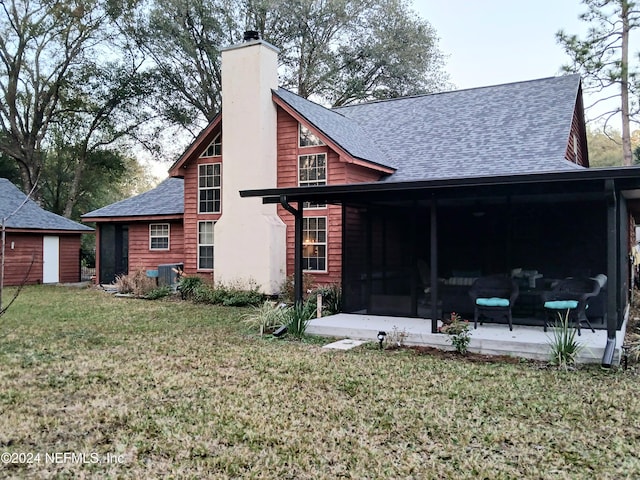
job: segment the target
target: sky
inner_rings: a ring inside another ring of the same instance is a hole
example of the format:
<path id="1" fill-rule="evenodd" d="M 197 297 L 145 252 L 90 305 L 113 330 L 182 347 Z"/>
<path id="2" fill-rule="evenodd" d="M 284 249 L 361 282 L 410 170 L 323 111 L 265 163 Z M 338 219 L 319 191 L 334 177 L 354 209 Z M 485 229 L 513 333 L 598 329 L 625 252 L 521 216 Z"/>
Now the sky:
<path id="1" fill-rule="evenodd" d="M 446 68 L 456 88 L 468 88 L 541 78 L 560 74 L 562 65 L 568 62 L 568 58 L 555 39 L 556 31 L 563 29 L 570 33 L 584 33 L 584 22 L 578 21 L 578 15 L 585 10 L 578 0 L 543 0 L 529 1 L 507 0 L 460 0 L 456 2 L 439 0 L 414 0 L 414 9 L 434 27 L 439 38 L 440 49 L 447 57 Z"/>

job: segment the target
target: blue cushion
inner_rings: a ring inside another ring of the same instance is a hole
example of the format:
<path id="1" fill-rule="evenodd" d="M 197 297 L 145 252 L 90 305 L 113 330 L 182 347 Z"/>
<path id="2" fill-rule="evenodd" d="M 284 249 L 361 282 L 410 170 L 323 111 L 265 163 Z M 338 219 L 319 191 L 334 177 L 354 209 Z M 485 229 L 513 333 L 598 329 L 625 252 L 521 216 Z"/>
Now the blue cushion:
<path id="1" fill-rule="evenodd" d="M 559 300 L 555 301 L 549 301 L 545 302 L 544 307 L 546 308 L 563 310 L 576 308 L 578 305 L 578 301 L 574 300 Z"/>
<path id="2" fill-rule="evenodd" d="M 497 307 L 509 307 L 509 300 L 504 298 L 493 297 L 491 298 L 476 298 L 476 305 L 482 306 Z"/>

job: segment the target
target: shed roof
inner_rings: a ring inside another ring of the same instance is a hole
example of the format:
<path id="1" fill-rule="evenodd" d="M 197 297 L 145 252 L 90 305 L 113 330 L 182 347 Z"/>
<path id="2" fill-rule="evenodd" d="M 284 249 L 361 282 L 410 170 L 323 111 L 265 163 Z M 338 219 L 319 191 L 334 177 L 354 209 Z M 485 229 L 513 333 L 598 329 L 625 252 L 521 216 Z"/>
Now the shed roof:
<path id="1" fill-rule="evenodd" d="M 37 230 L 57 231 L 90 232 L 94 229 L 48 211 L 42 208 L 29 198 L 12 183 L 8 179 L 0 178 L 0 219 L 6 219 L 5 226 L 12 229 Z"/>
<path id="2" fill-rule="evenodd" d="M 106 206 L 82 215 L 83 219 L 122 217 L 177 215 L 184 213 L 184 179 L 170 176 L 153 189 L 138 195 Z"/>

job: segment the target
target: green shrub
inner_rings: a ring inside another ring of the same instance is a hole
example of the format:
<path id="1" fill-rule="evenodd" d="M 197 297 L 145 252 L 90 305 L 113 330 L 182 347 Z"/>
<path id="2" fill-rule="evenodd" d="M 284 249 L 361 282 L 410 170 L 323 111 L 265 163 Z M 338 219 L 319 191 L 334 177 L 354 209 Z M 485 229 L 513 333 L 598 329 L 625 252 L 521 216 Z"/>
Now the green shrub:
<path id="1" fill-rule="evenodd" d="M 248 288 L 239 283 L 227 285 L 221 283 L 210 285 L 202 282 L 193 288 L 189 296 L 194 302 L 228 306 L 253 306 L 260 305 L 265 299 L 264 295 L 260 293 L 256 285 L 250 284 Z"/>
<path id="2" fill-rule="evenodd" d="M 178 288 L 181 293 L 182 299 L 192 299 L 195 291 L 203 285 L 204 285 L 203 279 L 199 276 L 183 276 L 180 280 L 178 284 Z"/>
<path id="3" fill-rule="evenodd" d="M 333 315 L 342 312 L 342 292 L 340 284 L 330 284 L 328 285 L 320 286 L 313 290 L 309 296 L 307 302 L 312 303 L 314 308 L 317 308 L 317 296 L 318 294 L 322 295 L 322 315 Z"/>
<path id="4" fill-rule="evenodd" d="M 173 291 L 171 287 L 169 286 L 162 286 L 154 289 L 147 293 L 145 297 L 148 299 L 153 300 L 159 299 L 170 295 Z"/>
<path id="5" fill-rule="evenodd" d="M 280 297 L 281 301 L 288 304 L 292 304 L 295 302 L 294 293 L 294 275 L 290 275 L 285 278 L 284 282 L 280 286 Z M 314 285 L 314 279 L 312 275 L 303 272 L 303 299 L 307 299 L 309 292 L 313 291 Z"/>

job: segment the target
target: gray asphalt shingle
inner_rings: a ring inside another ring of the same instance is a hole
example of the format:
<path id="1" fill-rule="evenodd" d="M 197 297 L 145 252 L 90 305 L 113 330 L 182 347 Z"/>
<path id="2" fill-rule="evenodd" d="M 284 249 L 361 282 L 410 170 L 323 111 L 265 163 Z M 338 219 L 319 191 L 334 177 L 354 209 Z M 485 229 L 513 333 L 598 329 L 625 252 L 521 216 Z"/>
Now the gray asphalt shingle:
<path id="1" fill-rule="evenodd" d="M 83 215 L 82 218 L 110 217 L 150 216 L 151 215 L 172 215 L 184 213 L 184 182 L 182 178 L 169 177 L 153 189 L 138 195 L 106 206 Z"/>
<path id="2" fill-rule="evenodd" d="M 578 74 L 523 82 L 367 103 L 328 110 L 282 89 L 278 90 L 277 94 L 316 127 L 353 155 L 397 169 L 387 181 L 403 181 L 533 173 L 581 168 L 564 159 L 580 82 Z"/>
<path id="3" fill-rule="evenodd" d="M 87 232 L 93 231 L 93 229 L 64 217 L 48 211 L 42 208 L 30 199 L 25 202 L 26 195 L 8 180 L 4 178 L 0 178 L 0 219 L 6 219 L 5 224 L 7 228 L 38 230 L 49 230 Z"/>

